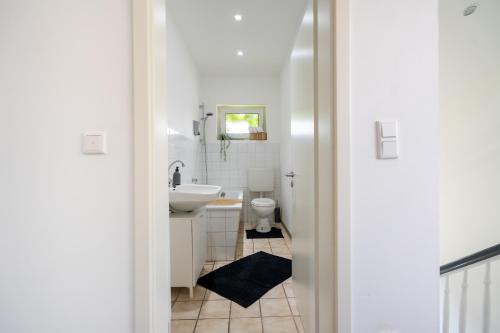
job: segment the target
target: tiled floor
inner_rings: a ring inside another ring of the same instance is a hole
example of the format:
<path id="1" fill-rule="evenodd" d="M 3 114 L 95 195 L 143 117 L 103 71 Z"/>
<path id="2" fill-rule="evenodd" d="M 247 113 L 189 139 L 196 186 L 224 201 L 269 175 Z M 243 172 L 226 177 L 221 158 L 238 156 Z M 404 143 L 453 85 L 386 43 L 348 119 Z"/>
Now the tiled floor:
<path id="1" fill-rule="evenodd" d="M 302 323 L 295 299 L 292 280 L 290 279 L 271 290 L 258 301 L 246 309 L 200 286 L 196 286 L 193 299 L 189 299 L 189 291 L 184 288 L 172 288 L 172 333 L 303 333 Z M 243 225 L 240 226 L 238 242 L 236 253 L 237 259 L 247 256 L 259 251 L 263 251 L 291 259 L 291 240 L 284 230 L 285 239 L 246 239 Z M 230 263 L 230 261 L 223 262 L 210 262 L 205 265 L 202 275 Z M 279 223 L 275 226 L 280 228 Z"/>

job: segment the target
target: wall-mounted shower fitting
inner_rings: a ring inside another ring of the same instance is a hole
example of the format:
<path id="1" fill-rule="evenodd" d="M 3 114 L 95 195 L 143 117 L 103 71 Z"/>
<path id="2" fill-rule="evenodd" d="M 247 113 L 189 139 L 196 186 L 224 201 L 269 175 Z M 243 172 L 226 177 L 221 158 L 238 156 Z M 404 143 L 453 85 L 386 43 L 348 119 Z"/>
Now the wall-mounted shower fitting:
<path id="1" fill-rule="evenodd" d="M 200 121 L 193 120 L 193 132 L 194 136 L 199 136 L 200 134 Z"/>

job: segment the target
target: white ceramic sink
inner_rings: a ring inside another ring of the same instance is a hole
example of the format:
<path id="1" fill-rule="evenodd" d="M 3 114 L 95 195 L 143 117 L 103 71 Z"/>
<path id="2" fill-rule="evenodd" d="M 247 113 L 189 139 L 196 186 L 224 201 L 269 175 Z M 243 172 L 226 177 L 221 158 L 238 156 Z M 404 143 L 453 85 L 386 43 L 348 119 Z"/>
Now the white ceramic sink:
<path id="1" fill-rule="evenodd" d="M 207 204 L 212 201 L 217 199 L 221 190 L 221 186 L 210 185 L 188 184 L 182 184 L 184 185 L 179 185 L 174 188 L 170 189 L 169 200 L 170 207 L 175 211 L 182 211 L 187 212 L 195 210 Z"/>

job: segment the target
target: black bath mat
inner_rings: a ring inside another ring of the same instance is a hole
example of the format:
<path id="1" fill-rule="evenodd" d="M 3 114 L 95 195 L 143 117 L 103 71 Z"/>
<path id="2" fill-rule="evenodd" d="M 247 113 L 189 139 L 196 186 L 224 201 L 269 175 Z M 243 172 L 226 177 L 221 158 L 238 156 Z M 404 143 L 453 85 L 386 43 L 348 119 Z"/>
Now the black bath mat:
<path id="1" fill-rule="evenodd" d="M 276 228 L 272 227 L 270 232 L 265 233 L 261 233 L 254 229 L 250 230 L 246 230 L 246 235 L 247 239 L 251 239 L 272 238 L 284 238 L 281 229 Z"/>
<path id="2" fill-rule="evenodd" d="M 211 272 L 198 279 L 198 284 L 226 298 L 235 302 L 244 307 L 248 307 L 258 300 L 271 289 L 289 278 L 292 272 L 292 261 L 288 259 L 277 256 L 260 251 L 252 255 L 245 257 Z"/>

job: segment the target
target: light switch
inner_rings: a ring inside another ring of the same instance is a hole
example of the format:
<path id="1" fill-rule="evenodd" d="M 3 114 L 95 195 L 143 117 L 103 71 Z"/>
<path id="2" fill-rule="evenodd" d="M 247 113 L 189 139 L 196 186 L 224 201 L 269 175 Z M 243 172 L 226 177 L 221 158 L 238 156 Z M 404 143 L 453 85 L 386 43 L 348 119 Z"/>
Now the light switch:
<path id="1" fill-rule="evenodd" d="M 382 138 L 390 138 L 397 137 L 397 123 L 398 122 L 395 121 L 391 122 L 379 122 L 380 126 L 380 134 Z"/>
<path id="2" fill-rule="evenodd" d="M 92 132 L 88 132 L 84 133 L 83 137 L 82 152 L 85 154 L 106 154 L 106 133 L 99 131 L 94 131 Z"/>
<path id="3" fill-rule="evenodd" d="M 384 159 L 393 159 L 398 157 L 398 145 L 397 141 L 383 141 L 382 144 L 381 150 L 382 150 L 381 154 L 381 158 Z"/>
<path id="4" fill-rule="evenodd" d="M 397 121 L 377 121 L 377 135 L 378 157 L 380 159 L 393 159 L 398 158 L 399 154 L 398 139 L 398 125 Z"/>

